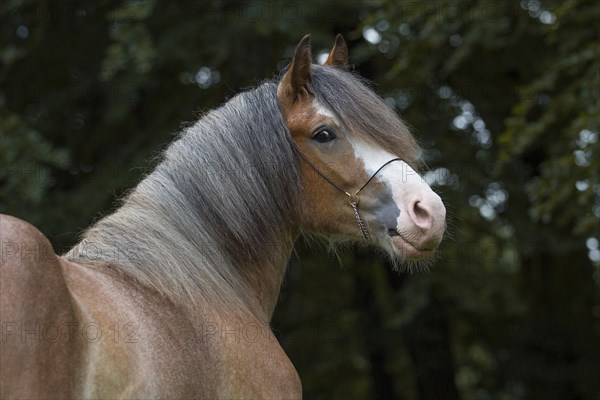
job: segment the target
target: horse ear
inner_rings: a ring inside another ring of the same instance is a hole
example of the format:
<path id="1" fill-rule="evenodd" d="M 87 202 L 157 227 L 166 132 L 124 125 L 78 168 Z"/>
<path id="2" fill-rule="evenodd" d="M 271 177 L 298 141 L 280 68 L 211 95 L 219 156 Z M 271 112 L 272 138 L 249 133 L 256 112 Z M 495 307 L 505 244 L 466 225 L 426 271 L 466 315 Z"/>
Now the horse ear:
<path id="1" fill-rule="evenodd" d="M 297 47 L 293 58 L 287 71 L 280 84 L 280 95 L 287 97 L 287 99 L 293 102 L 311 93 L 309 86 L 311 72 L 312 58 L 311 50 L 310 35 L 307 35 L 302 38 Z"/>
<path id="2" fill-rule="evenodd" d="M 325 65 L 337 68 L 343 70 L 348 70 L 348 51 L 346 43 L 342 35 L 338 34 L 336 37 L 334 45 L 330 52 L 328 57 L 325 63 Z"/>

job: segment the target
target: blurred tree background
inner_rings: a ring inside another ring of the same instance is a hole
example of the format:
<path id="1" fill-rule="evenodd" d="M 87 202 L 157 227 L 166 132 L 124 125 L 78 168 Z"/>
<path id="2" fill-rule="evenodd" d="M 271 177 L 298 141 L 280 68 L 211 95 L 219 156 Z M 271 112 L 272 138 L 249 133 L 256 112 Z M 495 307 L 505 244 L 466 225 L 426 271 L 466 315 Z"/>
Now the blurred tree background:
<path id="1" fill-rule="evenodd" d="M 60 253 L 73 244 L 79 231 L 114 208 L 116 200 L 152 166 L 153 159 L 185 124 L 242 90 L 280 72 L 301 36 L 311 32 L 315 57 L 322 61 L 337 32 L 343 34 L 350 45 L 350 62 L 407 121 L 423 144 L 428 180 L 443 197 L 449 211 L 449 233 L 430 273 L 396 273 L 382 258 L 367 251 L 342 251 L 338 258 L 299 242 L 272 325 L 300 374 L 307 399 L 343 399 L 600 399 L 600 140 L 600 4 L 593 0 L 301 1 L 179 1 L 2 1 L 0 12 L 0 195 L 1 211 L 26 219 L 48 235 Z"/>

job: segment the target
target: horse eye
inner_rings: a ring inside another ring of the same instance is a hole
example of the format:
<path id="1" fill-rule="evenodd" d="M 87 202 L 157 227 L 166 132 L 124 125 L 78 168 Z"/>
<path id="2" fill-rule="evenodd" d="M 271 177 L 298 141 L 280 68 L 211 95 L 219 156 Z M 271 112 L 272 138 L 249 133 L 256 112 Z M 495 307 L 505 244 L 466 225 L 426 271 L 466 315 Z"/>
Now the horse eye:
<path id="1" fill-rule="evenodd" d="M 326 129 L 324 129 L 319 131 L 313 136 L 313 140 L 317 141 L 319 143 L 326 143 L 331 141 L 336 138 L 336 135 L 332 132 Z"/>

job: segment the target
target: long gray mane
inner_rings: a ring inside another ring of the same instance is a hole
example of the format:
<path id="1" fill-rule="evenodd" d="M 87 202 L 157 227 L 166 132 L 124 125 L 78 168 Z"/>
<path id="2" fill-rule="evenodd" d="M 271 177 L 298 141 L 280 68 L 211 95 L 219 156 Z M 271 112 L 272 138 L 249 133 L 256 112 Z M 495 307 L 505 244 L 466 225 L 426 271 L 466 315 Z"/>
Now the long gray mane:
<path id="1" fill-rule="evenodd" d="M 126 275 L 176 301 L 187 302 L 197 298 L 219 304 L 228 304 L 233 298 L 249 291 L 242 278 L 244 266 L 263 262 L 282 239 L 290 236 L 291 222 L 297 221 L 301 187 L 299 162 L 291 144 L 291 136 L 284 122 L 277 97 L 277 82 L 266 82 L 254 89 L 237 95 L 224 105 L 206 114 L 195 124 L 186 130 L 167 148 L 159 165 L 125 198 L 117 211 L 100 220 L 83 234 L 82 241 L 66 254 L 69 259 L 81 263 L 107 266 Z M 355 75 L 331 68 L 314 66 L 311 89 L 319 101 L 329 106 L 354 132 L 395 152 L 409 163 L 414 161 L 418 148 L 407 128 L 397 115 Z"/>
<path id="2" fill-rule="evenodd" d="M 115 213 L 104 218 L 86 231 L 81 242 L 66 255 L 75 262 L 107 264 L 168 296 L 180 300 L 201 297 L 225 303 L 233 292 L 244 293 L 239 267 L 252 262 L 261 262 L 269 252 L 268 246 L 289 235 L 289 221 L 295 217 L 295 206 L 300 182 L 298 168 L 276 95 L 277 83 L 267 82 L 252 90 L 239 94 L 221 107 L 206 114 L 195 124 L 186 130 L 164 152 L 162 162 L 123 200 L 122 205 Z"/>

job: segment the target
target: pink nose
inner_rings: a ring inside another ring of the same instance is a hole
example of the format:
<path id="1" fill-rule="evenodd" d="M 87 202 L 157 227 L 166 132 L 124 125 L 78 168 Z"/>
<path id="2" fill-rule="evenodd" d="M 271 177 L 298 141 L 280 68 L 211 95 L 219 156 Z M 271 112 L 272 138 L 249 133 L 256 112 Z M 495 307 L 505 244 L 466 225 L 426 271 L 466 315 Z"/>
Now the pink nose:
<path id="1" fill-rule="evenodd" d="M 419 235 L 418 245 L 423 250 L 431 250 L 435 249 L 441 240 L 445 229 L 445 222 L 446 210 L 440 198 L 436 195 L 431 196 L 417 197 L 407 204 L 407 212 Z"/>
<path id="2" fill-rule="evenodd" d="M 431 229 L 433 222 L 433 217 L 431 212 L 428 206 L 421 201 L 417 200 L 413 202 L 412 207 L 409 207 L 409 213 L 412 220 L 415 225 L 424 231 Z"/>

